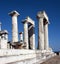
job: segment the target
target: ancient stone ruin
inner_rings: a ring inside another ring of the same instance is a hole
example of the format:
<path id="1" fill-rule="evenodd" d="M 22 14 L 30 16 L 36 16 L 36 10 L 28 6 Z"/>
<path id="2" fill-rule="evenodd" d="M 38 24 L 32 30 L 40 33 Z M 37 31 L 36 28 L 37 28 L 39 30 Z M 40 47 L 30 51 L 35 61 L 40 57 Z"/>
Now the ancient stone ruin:
<path id="1" fill-rule="evenodd" d="M 48 30 L 49 20 L 47 15 L 45 11 L 42 11 L 37 13 L 38 25 L 38 49 L 36 49 L 35 44 L 35 29 L 34 31 L 35 27 L 35 22 L 29 17 L 28 17 L 22 21 L 22 22 L 24 26 L 24 32 L 21 32 L 19 33 L 20 37 L 20 42 L 18 39 L 18 29 L 17 18 L 20 14 L 16 11 L 13 11 L 8 14 L 12 17 L 12 41 L 8 41 L 8 31 L 7 30 L 3 30 L 2 32 L 1 27 L 1 22 L 0 25 L 0 64 L 9 64 L 7 63 L 12 64 L 39 64 L 45 61 L 55 55 L 52 50 L 49 46 Z"/>

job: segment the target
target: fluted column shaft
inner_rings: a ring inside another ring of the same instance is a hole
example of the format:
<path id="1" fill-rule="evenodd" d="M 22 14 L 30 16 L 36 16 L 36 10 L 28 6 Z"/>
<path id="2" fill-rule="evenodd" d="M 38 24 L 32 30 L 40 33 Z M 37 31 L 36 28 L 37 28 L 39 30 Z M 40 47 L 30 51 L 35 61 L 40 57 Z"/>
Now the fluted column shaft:
<path id="1" fill-rule="evenodd" d="M 40 50 L 44 50 L 44 31 L 43 22 L 43 18 L 41 18 L 43 17 L 39 18 L 39 23 L 38 34 L 38 38 L 39 48 Z"/>
<path id="2" fill-rule="evenodd" d="M 24 24 L 24 43 L 26 47 L 27 50 L 29 48 L 28 41 L 28 25 L 26 21 Z"/>
<path id="3" fill-rule="evenodd" d="M 17 20 L 17 16 L 13 15 L 15 16 L 12 16 L 12 42 L 18 42 L 18 31 Z"/>
<path id="4" fill-rule="evenodd" d="M 15 44 L 14 42 L 18 42 L 18 29 L 17 18 L 19 14 L 17 11 L 13 11 L 8 14 L 12 17 L 12 43 Z"/>

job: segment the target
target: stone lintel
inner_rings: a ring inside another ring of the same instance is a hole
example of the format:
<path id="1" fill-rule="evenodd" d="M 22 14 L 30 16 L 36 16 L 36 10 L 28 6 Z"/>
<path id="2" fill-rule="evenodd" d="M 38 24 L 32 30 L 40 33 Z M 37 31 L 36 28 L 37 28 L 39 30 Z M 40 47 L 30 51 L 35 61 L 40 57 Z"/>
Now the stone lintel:
<path id="1" fill-rule="evenodd" d="M 45 11 L 40 11 L 39 13 L 38 11 L 37 18 L 42 18 L 46 20 L 46 22 L 50 23 L 49 22 L 49 20 L 47 15 Z"/>
<path id="2" fill-rule="evenodd" d="M 34 25 L 34 21 L 28 16 L 29 17 L 25 17 L 27 18 L 21 22 L 24 23 L 26 22 L 31 24 Z"/>
<path id="3" fill-rule="evenodd" d="M 16 16 L 20 15 L 17 11 L 13 11 L 9 13 L 7 13 L 11 16 L 15 15 Z"/>

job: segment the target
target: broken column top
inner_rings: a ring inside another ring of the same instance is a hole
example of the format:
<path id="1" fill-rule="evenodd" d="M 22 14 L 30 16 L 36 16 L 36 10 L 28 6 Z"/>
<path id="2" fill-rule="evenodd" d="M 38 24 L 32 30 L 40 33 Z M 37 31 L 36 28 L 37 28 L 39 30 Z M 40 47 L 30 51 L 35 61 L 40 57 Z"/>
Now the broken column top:
<path id="1" fill-rule="evenodd" d="M 49 20 L 47 15 L 45 11 L 41 11 L 37 13 L 37 18 L 42 18 L 40 17 L 44 18 L 49 24 Z"/>
<path id="2" fill-rule="evenodd" d="M 8 34 L 8 31 L 6 30 L 2 30 L 4 31 L 0 31 L 0 35 L 4 34 Z"/>
<path id="3" fill-rule="evenodd" d="M 28 22 L 29 23 L 33 24 L 34 26 L 34 22 L 28 15 L 25 20 L 22 21 L 22 23 Z"/>
<path id="4" fill-rule="evenodd" d="M 9 13 L 7 13 L 11 16 L 15 15 L 16 16 L 20 15 L 17 11 L 13 11 Z"/>
<path id="5" fill-rule="evenodd" d="M 6 30 L 2 31 L 6 34 L 8 34 L 8 31 Z"/>
<path id="6" fill-rule="evenodd" d="M 23 32 L 18 33 L 21 34 L 23 34 Z"/>

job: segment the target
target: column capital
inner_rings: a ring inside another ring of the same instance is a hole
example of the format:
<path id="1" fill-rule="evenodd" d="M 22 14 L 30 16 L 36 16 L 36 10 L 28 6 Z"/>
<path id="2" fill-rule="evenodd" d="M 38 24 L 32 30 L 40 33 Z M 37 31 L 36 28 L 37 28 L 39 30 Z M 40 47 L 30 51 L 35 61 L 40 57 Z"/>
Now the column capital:
<path id="1" fill-rule="evenodd" d="M 32 20 L 28 15 L 25 20 L 22 21 L 22 23 L 26 23 L 25 22 L 29 23 L 33 25 L 35 25 L 33 20 Z"/>
<path id="2" fill-rule="evenodd" d="M 11 15 L 9 16 L 16 16 L 20 15 L 17 11 L 13 11 L 7 14 Z"/>
<path id="3" fill-rule="evenodd" d="M 38 19 L 43 18 L 45 20 L 46 20 L 47 23 L 49 23 L 49 20 L 47 15 L 45 11 L 41 11 L 37 13 L 37 17 Z"/>

